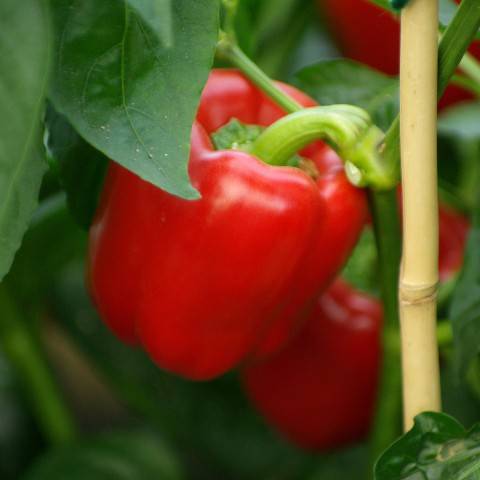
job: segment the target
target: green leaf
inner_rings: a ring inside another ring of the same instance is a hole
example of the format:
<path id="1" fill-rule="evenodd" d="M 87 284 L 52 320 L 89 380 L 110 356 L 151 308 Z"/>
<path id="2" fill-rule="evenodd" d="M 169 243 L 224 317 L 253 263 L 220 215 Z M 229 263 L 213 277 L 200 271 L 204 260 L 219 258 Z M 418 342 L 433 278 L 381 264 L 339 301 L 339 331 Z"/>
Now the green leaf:
<path id="1" fill-rule="evenodd" d="M 460 423 L 450 416 L 439 413 L 426 412 L 416 417 L 414 427 L 384 452 L 375 466 L 375 480 L 477 480 L 480 475 L 480 426 L 476 426 L 467 432 Z"/>
<path id="2" fill-rule="evenodd" d="M 23 480 L 140 480 L 179 480 L 183 477 L 175 457 L 159 439 L 152 434 L 140 432 L 104 434 L 95 439 L 49 452 L 37 462 L 29 472 L 24 476 Z"/>
<path id="3" fill-rule="evenodd" d="M 174 37 L 173 33 L 172 0 L 128 0 L 129 5 L 134 9 L 135 9 L 142 19 L 152 30 L 158 37 L 163 45 L 167 48 L 172 46 Z"/>
<path id="4" fill-rule="evenodd" d="M 47 0 L 1 0 L 0 6 L 0 116 L 2 123 L 0 138 L 0 281 L 8 271 L 36 206 L 42 177 L 46 169 L 45 157 L 41 136 L 41 119 L 44 108 L 44 100 L 48 84 L 51 61 L 51 28 Z"/>
<path id="5" fill-rule="evenodd" d="M 398 80 L 380 73 L 365 66 L 350 60 L 341 59 L 324 61 L 305 68 L 296 74 L 296 84 L 303 90 L 309 94 L 322 105 L 339 104 L 352 104 L 363 108 L 368 111 L 377 125 L 385 130 L 391 123 L 399 111 Z"/>
<path id="6" fill-rule="evenodd" d="M 31 225 L 25 236 L 22 246 L 18 252 L 11 270 L 8 275 L 8 280 L 15 290 L 17 295 L 22 302 L 24 309 L 31 305 L 36 305 L 39 300 L 44 299 L 50 286 L 58 274 L 64 270 L 73 260 L 85 257 L 86 234 L 74 222 L 67 208 L 64 194 L 58 194 L 42 202 L 33 216 Z"/>
<path id="7" fill-rule="evenodd" d="M 47 113 L 46 121 L 47 125 L 47 147 L 60 177 L 60 181 L 67 194 L 68 205 L 75 220 L 84 230 L 89 228 L 96 210 L 108 163 L 108 158 L 85 141 L 78 134 L 64 116 L 59 114 L 51 107 Z"/>
<path id="8" fill-rule="evenodd" d="M 465 141 L 475 141 L 480 143 L 480 124 L 478 121 L 480 114 L 480 103 L 476 102 L 468 102 L 450 108 L 440 116 L 438 124 L 439 134 L 453 136 Z"/>
<path id="9" fill-rule="evenodd" d="M 106 155 L 146 180 L 174 194 L 188 198 L 195 198 L 199 195 L 190 184 L 187 171 L 191 127 L 201 92 L 211 66 L 217 39 L 219 0 L 176 0 L 172 2 L 171 23 L 172 38 L 171 47 L 166 46 L 150 26 L 154 23 L 166 22 L 158 9 L 148 23 L 124 0 L 85 0 L 78 2 L 71 0 L 52 0 L 56 29 L 56 72 L 52 95 L 56 109 L 67 117 L 76 130 L 91 144 Z M 146 2 L 136 2 L 137 8 L 141 4 L 145 6 Z"/>
<path id="10" fill-rule="evenodd" d="M 480 113 L 480 103 L 470 102 L 449 108 L 439 117 L 438 128 L 439 145 L 438 152 L 438 167 L 440 184 L 448 193 L 456 198 L 464 209 L 473 210 L 476 200 L 477 185 L 480 178 L 480 164 L 478 160 L 480 156 L 480 126 L 478 120 Z"/>
<path id="11" fill-rule="evenodd" d="M 449 139 L 452 144 L 450 150 L 456 154 L 447 159 L 451 164 L 453 159 L 454 172 L 448 172 L 448 178 L 456 181 L 458 194 L 465 204 L 473 209 L 473 220 L 466 248 L 464 266 L 458 283 L 453 295 L 449 316 L 452 323 L 454 338 L 454 361 L 457 374 L 464 376 L 475 358 L 480 352 L 480 193 L 478 186 L 480 179 L 480 168 L 478 162 L 480 151 L 480 128 L 477 120 L 480 113 L 480 105 L 476 103 L 462 105 L 450 109 L 441 118 L 439 122 L 440 139 Z"/>
<path id="12" fill-rule="evenodd" d="M 454 359 L 457 370 L 460 374 L 464 374 L 472 361 L 480 351 L 480 207 L 477 207 L 473 220 L 473 224 L 470 231 L 465 254 L 464 267 L 452 300 L 449 316 L 452 322 L 454 338 Z"/>

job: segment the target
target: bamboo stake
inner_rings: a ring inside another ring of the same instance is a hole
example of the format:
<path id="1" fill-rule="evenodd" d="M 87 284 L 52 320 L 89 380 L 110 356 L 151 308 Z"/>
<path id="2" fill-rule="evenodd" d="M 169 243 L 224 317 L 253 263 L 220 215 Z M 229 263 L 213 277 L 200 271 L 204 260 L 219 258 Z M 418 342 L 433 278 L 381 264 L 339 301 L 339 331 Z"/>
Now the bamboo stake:
<path id="1" fill-rule="evenodd" d="M 438 355 L 438 349 L 436 341 L 436 301 L 438 277 L 438 211 L 436 153 L 438 20 L 438 0 L 412 0 L 402 12 L 401 25 L 401 72 L 400 76 L 401 94 L 401 153 L 403 208 L 403 231 L 404 239 L 399 291 L 402 351 L 404 418 L 404 426 L 407 430 L 412 426 L 414 416 L 423 411 L 437 411 L 441 409 Z"/>

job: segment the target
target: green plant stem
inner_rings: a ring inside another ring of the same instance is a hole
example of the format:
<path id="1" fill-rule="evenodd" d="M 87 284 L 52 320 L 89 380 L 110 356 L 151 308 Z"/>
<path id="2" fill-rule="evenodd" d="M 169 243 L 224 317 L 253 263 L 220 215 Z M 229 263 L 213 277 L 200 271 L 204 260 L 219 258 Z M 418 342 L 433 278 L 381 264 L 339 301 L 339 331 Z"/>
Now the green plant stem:
<path id="1" fill-rule="evenodd" d="M 439 45 L 439 49 L 438 98 L 442 96 L 450 80 L 465 54 L 470 44 L 474 39 L 480 27 L 480 9 L 478 6 L 478 0 L 463 0 L 460 5 L 455 16 L 443 35 Z M 387 132 L 385 142 L 386 146 L 385 150 L 385 154 L 388 164 L 393 165 L 397 165 L 399 170 L 400 160 L 400 150 L 399 146 L 400 132 L 400 124 L 398 116 Z"/>
<path id="2" fill-rule="evenodd" d="M 379 261 L 379 277 L 384 308 L 383 347 L 382 362 L 374 421 L 370 435 L 369 448 L 369 466 L 367 478 L 371 478 L 374 463 L 382 451 L 396 439 L 401 432 L 401 386 L 402 382 L 400 366 L 401 362 L 400 353 L 398 299 L 398 284 L 401 249 L 401 237 L 396 194 L 395 189 L 387 192 L 370 192 L 370 203 Z"/>
<path id="3" fill-rule="evenodd" d="M 346 163 L 346 170 L 352 183 L 358 186 L 370 185 L 379 189 L 387 189 L 395 185 L 396 179 L 384 165 L 378 150 L 378 145 L 382 143 L 384 135 L 382 131 L 372 123 L 371 119 L 367 112 L 357 107 L 348 105 L 331 105 L 308 108 L 283 117 L 268 127 L 255 141 L 251 147 L 250 152 L 267 163 L 274 165 L 285 165 L 292 156 L 302 148 L 316 140 L 325 140 L 340 156 Z"/>
<path id="4" fill-rule="evenodd" d="M 238 68 L 256 85 L 271 98 L 276 103 L 288 113 L 296 112 L 304 108 L 293 99 L 278 88 L 272 80 L 253 62 L 249 59 L 230 37 L 225 32 L 221 32 L 217 48 L 217 56 L 220 58 L 229 62 Z"/>
<path id="5" fill-rule="evenodd" d="M 229 35 L 222 32 L 217 49 L 217 55 L 235 65 L 276 103 L 290 115 L 281 119 L 265 131 L 257 140 L 250 151 L 268 163 L 281 165 L 303 146 L 317 139 L 326 139 L 347 163 L 346 168 L 352 183 L 361 186 L 367 184 L 379 189 L 385 190 L 394 186 L 397 178 L 396 167 L 385 164 L 382 160 L 378 148 L 383 139 L 383 133 L 372 123 L 368 114 L 357 107 L 338 105 L 305 109 L 288 95 L 278 88 L 272 80 L 253 62 L 242 52 Z M 355 127 L 360 124 L 360 129 Z"/>
<path id="6" fill-rule="evenodd" d="M 46 439 L 53 445 L 57 445 L 72 441 L 76 436 L 75 423 L 66 406 L 39 344 L 27 325 L 13 296 L 9 290 L 7 285 L 4 281 L 0 286 L 0 344 L 8 359 L 16 370 L 21 380 L 37 420 Z"/>
<path id="7" fill-rule="evenodd" d="M 225 15 L 224 16 L 223 28 L 230 38 L 236 38 L 235 27 L 235 20 L 236 14 L 238 7 L 238 0 L 222 0 L 222 3 Z"/>

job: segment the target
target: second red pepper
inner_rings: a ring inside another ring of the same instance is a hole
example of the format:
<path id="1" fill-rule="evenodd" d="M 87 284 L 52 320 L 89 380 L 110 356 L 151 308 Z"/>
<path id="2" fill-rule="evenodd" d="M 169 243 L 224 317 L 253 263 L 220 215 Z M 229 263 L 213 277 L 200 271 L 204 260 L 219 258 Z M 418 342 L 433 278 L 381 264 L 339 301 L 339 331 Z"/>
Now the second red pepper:
<path id="1" fill-rule="evenodd" d="M 368 432 L 374 410 L 381 353 L 380 342 L 382 319 L 381 303 L 375 298 L 357 291 L 341 280 L 336 280 L 326 293 L 319 298 L 309 320 L 299 334 L 285 349 L 270 360 L 248 368 L 243 371 L 244 386 L 252 402 L 271 424 L 290 440 L 304 448 L 318 450 L 328 450 L 361 440 Z M 463 261 L 463 252 L 469 225 L 465 218 L 447 207 L 441 207 L 440 214 L 439 274 L 442 281 L 448 280 L 459 270 Z"/>

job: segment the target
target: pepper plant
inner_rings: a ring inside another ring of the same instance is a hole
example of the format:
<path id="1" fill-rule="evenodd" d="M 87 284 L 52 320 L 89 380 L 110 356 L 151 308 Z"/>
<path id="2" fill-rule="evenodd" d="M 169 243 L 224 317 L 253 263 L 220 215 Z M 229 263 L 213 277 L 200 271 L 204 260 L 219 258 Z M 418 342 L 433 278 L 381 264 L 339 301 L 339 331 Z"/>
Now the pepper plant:
<path id="1" fill-rule="evenodd" d="M 480 68 L 480 11 L 477 0 L 116 0 L 1 0 L 0 5 L 0 111 L 3 121 L 0 136 L 0 477 L 7 479 L 272 479 L 293 480 L 352 479 L 473 479 L 479 477 L 480 367 L 479 252 Z"/>

